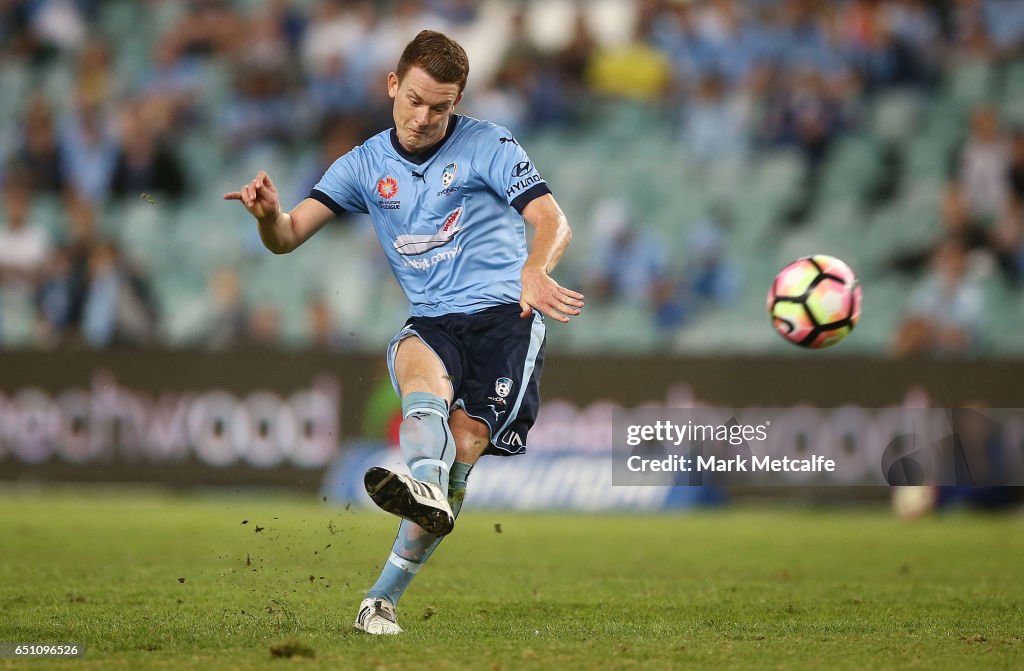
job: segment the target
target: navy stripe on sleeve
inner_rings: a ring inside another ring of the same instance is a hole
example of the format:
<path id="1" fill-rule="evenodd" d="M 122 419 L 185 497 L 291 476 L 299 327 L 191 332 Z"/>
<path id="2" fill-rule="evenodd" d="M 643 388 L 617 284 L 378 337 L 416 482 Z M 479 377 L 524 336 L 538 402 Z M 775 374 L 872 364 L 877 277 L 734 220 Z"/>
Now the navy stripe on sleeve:
<path id="1" fill-rule="evenodd" d="M 335 215 L 343 215 L 346 211 L 324 192 L 314 188 L 310 193 L 309 197 L 325 205 L 334 212 Z"/>
<path id="2" fill-rule="evenodd" d="M 550 189 L 546 183 L 540 183 L 523 192 L 509 204 L 521 215 L 523 210 L 529 203 L 538 198 L 552 193 Z"/>

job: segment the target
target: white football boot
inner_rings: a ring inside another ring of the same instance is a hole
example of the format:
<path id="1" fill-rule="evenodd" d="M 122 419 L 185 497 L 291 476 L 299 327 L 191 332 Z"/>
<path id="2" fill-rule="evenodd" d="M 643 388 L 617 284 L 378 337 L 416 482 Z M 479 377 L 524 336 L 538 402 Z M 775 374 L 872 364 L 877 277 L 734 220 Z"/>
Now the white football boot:
<path id="1" fill-rule="evenodd" d="M 373 635 L 391 635 L 403 633 L 402 629 L 397 623 L 395 607 L 388 600 L 377 598 L 365 598 L 361 604 L 354 625 L 354 629 Z"/>
<path id="2" fill-rule="evenodd" d="M 406 475 L 378 467 L 369 468 L 364 477 L 364 485 L 369 496 L 380 508 L 415 523 L 429 533 L 440 536 L 450 533 L 454 526 L 454 517 L 447 498 L 438 485 L 418 480 Z"/>

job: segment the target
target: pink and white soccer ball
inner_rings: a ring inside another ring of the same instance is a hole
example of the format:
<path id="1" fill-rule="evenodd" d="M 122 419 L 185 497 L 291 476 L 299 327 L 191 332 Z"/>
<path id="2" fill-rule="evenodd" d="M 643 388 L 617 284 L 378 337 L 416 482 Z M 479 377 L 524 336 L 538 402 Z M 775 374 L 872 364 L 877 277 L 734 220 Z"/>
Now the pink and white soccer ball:
<path id="1" fill-rule="evenodd" d="M 856 275 L 848 265 L 839 259 L 826 255 L 815 255 L 799 259 L 789 264 L 777 274 L 768 294 L 767 305 L 774 328 L 785 340 L 802 347 L 817 349 L 829 347 L 843 340 L 855 327 L 860 317 L 862 298 L 862 291 Z"/>

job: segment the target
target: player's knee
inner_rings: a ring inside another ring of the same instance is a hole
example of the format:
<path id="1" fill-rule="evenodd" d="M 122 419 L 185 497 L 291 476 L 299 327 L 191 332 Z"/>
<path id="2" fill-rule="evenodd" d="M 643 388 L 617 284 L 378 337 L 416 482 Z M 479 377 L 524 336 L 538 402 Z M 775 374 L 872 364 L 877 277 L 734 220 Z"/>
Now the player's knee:
<path id="1" fill-rule="evenodd" d="M 488 447 L 490 440 L 490 431 L 488 425 L 484 422 L 469 416 L 462 410 L 456 410 L 451 417 L 449 423 L 456 445 L 456 460 L 468 464 L 474 464 Z"/>
<path id="2" fill-rule="evenodd" d="M 489 443 L 489 438 L 485 435 L 465 432 L 456 437 L 456 460 L 464 463 L 473 464 L 477 461 L 486 449 Z"/>

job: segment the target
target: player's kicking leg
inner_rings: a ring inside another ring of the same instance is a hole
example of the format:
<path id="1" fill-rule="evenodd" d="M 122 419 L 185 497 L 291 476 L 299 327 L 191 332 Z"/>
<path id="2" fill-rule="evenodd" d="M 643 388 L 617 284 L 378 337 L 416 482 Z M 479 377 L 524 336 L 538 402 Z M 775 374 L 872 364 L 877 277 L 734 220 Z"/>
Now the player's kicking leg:
<path id="1" fill-rule="evenodd" d="M 390 555 L 375 585 L 369 590 L 367 598 L 361 603 L 354 626 L 357 630 L 372 634 L 397 634 L 403 632 L 397 622 L 396 605 L 419 570 L 426 562 L 440 543 L 444 536 L 429 533 L 409 520 L 402 520 Z M 449 484 L 448 499 L 454 518 L 458 516 L 464 501 L 468 477 L 472 467 L 489 443 L 489 434 L 487 426 L 470 418 L 463 412 L 457 410 L 449 423 L 457 448 L 457 455 L 452 467 Z"/>
<path id="2" fill-rule="evenodd" d="M 455 443 L 448 424 L 450 404 L 453 390 L 444 365 L 433 351 L 417 337 L 411 335 L 396 342 L 393 366 L 394 374 L 402 395 L 403 419 L 400 428 L 400 448 L 412 477 L 377 467 L 368 470 L 364 477 L 364 484 L 369 497 L 382 509 L 412 522 L 433 534 L 445 535 L 453 529 L 454 517 L 447 499 L 449 478 L 456 451 Z"/>

